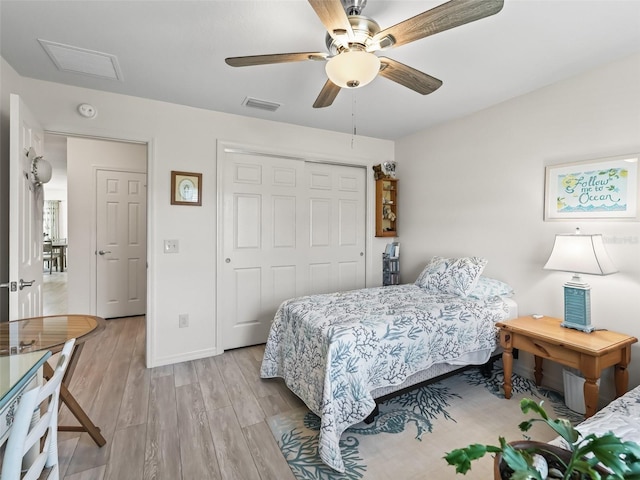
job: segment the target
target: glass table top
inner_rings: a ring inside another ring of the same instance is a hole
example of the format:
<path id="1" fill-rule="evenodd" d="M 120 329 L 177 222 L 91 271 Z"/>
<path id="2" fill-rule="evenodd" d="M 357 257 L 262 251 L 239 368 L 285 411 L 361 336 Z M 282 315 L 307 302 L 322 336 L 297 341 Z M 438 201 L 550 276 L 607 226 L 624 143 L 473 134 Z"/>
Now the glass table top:
<path id="1" fill-rule="evenodd" d="M 14 392 L 18 392 L 22 387 L 51 354 L 51 351 L 38 351 L 15 355 L 0 357 L 0 409 L 14 396 Z"/>
<path id="2" fill-rule="evenodd" d="M 60 350 L 66 341 L 72 338 L 82 341 L 90 334 L 96 333 L 104 328 L 104 318 L 87 315 L 59 315 L 55 316 L 36 317 L 6 322 L 0 322 L 0 357 L 44 350 L 50 350 L 54 353 Z"/>

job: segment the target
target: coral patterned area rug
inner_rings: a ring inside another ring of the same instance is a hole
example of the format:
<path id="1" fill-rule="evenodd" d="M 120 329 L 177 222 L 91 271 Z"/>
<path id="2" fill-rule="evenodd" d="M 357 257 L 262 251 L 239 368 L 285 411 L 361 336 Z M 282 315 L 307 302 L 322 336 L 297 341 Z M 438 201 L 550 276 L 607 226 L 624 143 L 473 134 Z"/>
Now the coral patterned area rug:
<path id="1" fill-rule="evenodd" d="M 525 438 L 518 428 L 520 422 L 533 417 L 530 413 L 525 416 L 518 405 L 522 397 L 544 402 L 544 406 L 550 416 L 567 418 L 578 423 L 583 417 L 564 406 L 562 394 L 535 386 L 534 382 L 514 375 L 512 399 L 506 401 L 502 392 L 503 374 L 501 368 L 495 368 L 490 378 L 484 377 L 476 367 L 432 384 L 418 388 L 380 404 L 380 413 L 372 424 L 360 423 L 347 430 L 341 438 L 341 450 L 346 469 L 344 475 L 323 464 L 317 453 L 319 418 L 304 407 L 271 417 L 267 421 L 296 479 L 303 480 L 366 479 L 393 479 L 397 480 L 466 478 L 477 479 L 493 479 L 493 458 L 487 457 L 475 462 L 466 477 L 455 474 L 455 468 L 448 465 L 443 458 L 447 451 L 473 443 L 499 445 L 498 436 L 504 436 L 508 442 Z M 557 436 L 548 426 L 536 423 L 526 437 L 548 442 Z"/>

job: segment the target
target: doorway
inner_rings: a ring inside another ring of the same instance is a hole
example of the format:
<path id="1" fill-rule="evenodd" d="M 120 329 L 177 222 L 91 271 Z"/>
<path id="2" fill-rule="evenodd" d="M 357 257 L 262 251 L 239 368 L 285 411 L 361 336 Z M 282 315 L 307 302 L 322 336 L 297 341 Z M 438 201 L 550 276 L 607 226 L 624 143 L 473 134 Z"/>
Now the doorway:
<path id="1" fill-rule="evenodd" d="M 78 137 L 66 134 L 48 133 L 45 143 L 46 154 L 61 167 L 57 177 L 66 179 L 66 214 L 68 250 L 64 274 L 57 274 L 55 270 L 50 278 L 45 272 L 45 292 L 43 305 L 45 312 L 52 314 L 74 312 L 84 312 L 98 315 L 105 310 L 99 306 L 100 299 L 97 291 L 99 283 L 98 250 L 110 250 L 97 245 L 99 232 L 97 215 L 99 171 L 121 171 L 127 174 L 141 175 L 144 180 L 138 184 L 144 188 L 145 205 L 142 230 L 146 236 L 146 192 L 147 144 L 110 139 Z M 141 292 L 137 289 L 137 296 L 144 298 L 142 309 L 138 309 L 135 314 L 145 315 L 146 306 L 146 237 L 142 242 L 143 252 L 138 252 L 143 260 Z M 112 309 L 108 312 L 111 318 L 130 315 L 129 311 L 121 314 Z"/>
<path id="2" fill-rule="evenodd" d="M 43 186 L 44 192 L 43 233 L 44 239 L 65 247 L 58 246 L 50 260 L 43 262 L 43 293 L 42 297 L 43 309 L 43 315 L 54 315 L 68 313 L 67 285 L 68 265 L 67 257 L 68 233 L 67 168 L 67 136 L 44 133 L 45 157 L 52 167 L 52 176 L 50 181 Z M 65 248 L 64 256 L 60 255 L 61 248 Z"/>

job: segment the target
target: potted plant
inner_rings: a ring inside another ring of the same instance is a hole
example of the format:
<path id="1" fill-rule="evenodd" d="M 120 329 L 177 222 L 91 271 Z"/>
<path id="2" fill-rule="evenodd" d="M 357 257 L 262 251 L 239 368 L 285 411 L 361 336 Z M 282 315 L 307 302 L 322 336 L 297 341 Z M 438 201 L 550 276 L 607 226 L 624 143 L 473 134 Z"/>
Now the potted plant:
<path id="1" fill-rule="evenodd" d="M 570 445 L 568 450 L 541 442 L 526 441 L 507 443 L 504 437 L 499 437 L 500 446 L 474 444 L 451 451 L 444 457 L 449 465 L 455 466 L 457 473 L 466 474 L 471 468 L 471 462 L 482 457 L 487 453 L 496 453 L 494 474 L 496 480 L 509 479 L 516 480 L 556 478 L 566 480 L 640 479 L 640 444 L 633 442 L 625 442 L 610 432 L 600 436 L 591 433 L 584 438 L 567 419 L 550 419 L 543 407 L 543 402 L 537 403 L 530 399 L 524 399 L 519 403 L 523 413 L 527 413 L 531 410 L 541 417 L 530 419 L 519 424 L 520 431 L 527 432 L 535 422 L 545 422 Z"/>

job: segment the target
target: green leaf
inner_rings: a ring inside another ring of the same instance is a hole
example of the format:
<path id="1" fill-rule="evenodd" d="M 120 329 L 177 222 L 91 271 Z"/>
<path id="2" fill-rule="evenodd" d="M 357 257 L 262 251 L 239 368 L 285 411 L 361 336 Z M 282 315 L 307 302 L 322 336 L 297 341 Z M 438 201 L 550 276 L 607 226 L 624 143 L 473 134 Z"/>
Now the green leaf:
<path id="1" fill-rule="evenodd" d="M 528 479 L 543 480 L 539 473 L 532 465 L 532 459 L 531 455 L 528 451 L 514 448 L 510 445 L 505 443 L 503 446 L 503 460 L 514 472 L 511 477 L 512 480 L 526 480 Z"/>
<path id="2" fill-rule="evenodd" d="M 549 425 L 556 433 L 566 440 L 568 443 L 573 444 L 578 440 L 579 434 L 568 420 L 564 419 L 559 419 L 555 420 L 550 418 L 543 407 L 543 400 L 539 404 L 532 400 L 526 398 L 521 400 L 521 409 L 523 413 L 527 413 L 531 410 L 538 414 L 543 419 L 531 419 L 520 424 L 519 427 L 522 431 L 528 431 L 534 422 L 539 421 L 543 421 Z"/>
<path id="3" fill-rule="evenodd" d="M 601 480 L 601 475 L 593 467 L 588 461 L 580 459 L 574 459 L 574 463 L 570 463 L 569 467 L 571 472 L 579 472 L 583 474 L 588 475 L 589 479 L 594 480 Z"/>
<path id="4" fill-rule="evenodd" d="M 580 435 L 579 433 L 568 420 L 560 418 L 561 419 L 547 421 L 548 425 L 557 433 L 571 445 L 575 444 L 578 440 Z"/>
<path id="5" fill-rule="evenodd" d="M 634 442 L 624 442 L 610 431 L 602 436 L 597 436 L 593 434 L 588 435 L 579 445 L 574 454 L 579 458 L 584 457 L 591 453 L 594 455 L 595 459 L 590 463 L 594 464 L 599 462 L 606 466 L 619 478 L 626 478 L 626 474 L 632 471 L 630 465 L 638 464 L 638 459 L 640 455 L 640 446 Z"/>
<path id="6" fill-rule="evenodd" d="M 531 419 L 520 423 L 519 425 L 519 429 L 524 432 L 527 432 L 532 426 L 534 421 L 535 420 Z"/>
<path id="7" fill-rule="evenodd" d="M 481 458 L 488 452 L 498 452 L 502 450 L 498 447 L 488 445 L 472 444 L 467 447 L 454 450 L 446 454 L 444 458 L 448 464 L 456 466 L 456 473 L 466 474 L 471 468 L 471 461 Z"/>
<path id="8" fill-rule="evenodd" d="M 532 410 L 545 420 L 548 420 L 549 418 L 546 412 L 542 406 L 544 402 L 542 401 L 538 404 L 532 399 L 525 398 L 520 401 L 520 406 L 523 413 L 527 413 Z"/>

